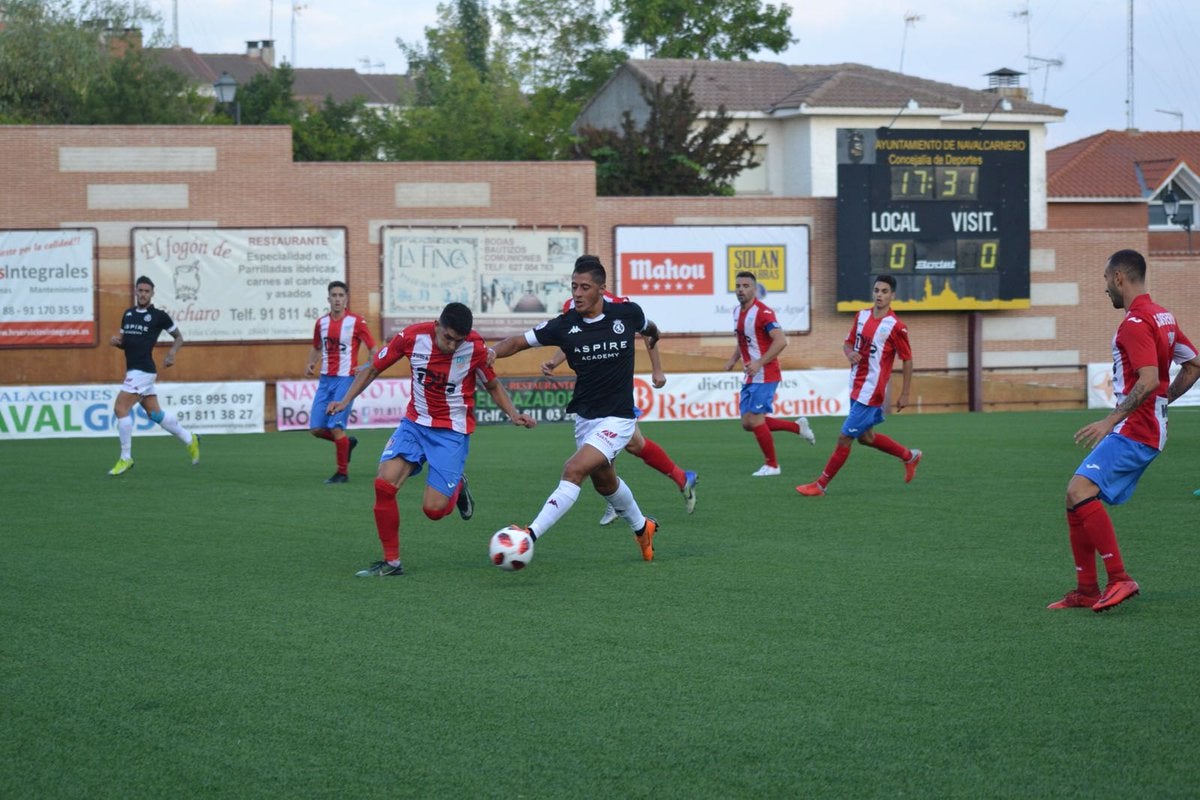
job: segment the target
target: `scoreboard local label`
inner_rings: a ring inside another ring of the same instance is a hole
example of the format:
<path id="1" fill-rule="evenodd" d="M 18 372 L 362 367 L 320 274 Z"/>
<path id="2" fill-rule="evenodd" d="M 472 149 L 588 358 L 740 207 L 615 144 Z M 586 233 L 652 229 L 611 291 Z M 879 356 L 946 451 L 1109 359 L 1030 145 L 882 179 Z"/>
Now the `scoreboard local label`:
<path id="1" fill-rule="evenodd" d="M 882 130 L 844 129 L 838 130 L 837 311 L 855 311 L 871 303 L 875 276 L 891 273 L 897 280 L 896 308 L 905 312 L 1029 308 L 1029 144 L 1027 131 L 933 130 Z"/>

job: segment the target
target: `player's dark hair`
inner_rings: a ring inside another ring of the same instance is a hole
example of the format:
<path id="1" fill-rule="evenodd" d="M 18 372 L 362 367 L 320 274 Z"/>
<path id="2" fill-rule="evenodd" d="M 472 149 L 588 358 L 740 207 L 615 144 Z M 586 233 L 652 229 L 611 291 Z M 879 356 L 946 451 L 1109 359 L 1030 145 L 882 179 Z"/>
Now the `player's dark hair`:
<path id="1" fill-rule="evenodd" d="M 466 305 L 454 301 L 445 306 L 439 317 L 439 324 L 463 336 L 470 334 L 473 326 L 473 313 Z"/>
<path id="2" fill-rule="evenodd" d="M 894 293 L 897 285 L 897 282 L 894 276 L 889 274 L 882 274 L 875 277 L 875 282 L 882 282 L 888 285 Z"/>
<path id="3" fill-rule="evenodd" d="M 1108 260 L 1108 268 L 1124 272 L 1128 277 L 1140 282 L 1144 282 L 1147 269 L 1147 265 L 1144 257 L 1140 252 L 1130 249 L 1123 249 L 1114 253 Z"/>
<path id="4" fill-rule="evenodd" d="M 606 270 L 598 256 L 585 254 L 576 259 L 574 269 L 574 273 L 579 274 L 589 274 L 597 284 L 606 284 L 607 276 Z"/>
<path id="5" fill-rule="evenodd" d="M 148 285 L 152 288 L 155 288 L 155 284 L 153 282 L 149 277 L 143 275 L 138 277 L 135 281 L 135 286 L 144 284 Z"/>
<path id="6" fill-rule="evenodd" d="M 757 276 L 753 272 L 747 271 L 740 271 L 736 274 L 735 278 L 748 278 L 752 280 L 757 284 Z"/>
<path id="7" fill-rule="evenodd" d="M 341 288 L 348 293 L 348 286 L 345 282 L 341 281 L 333 281 L 328 284 L 327 288 L 327 292 L 331 292 L 335 288 Z"/>

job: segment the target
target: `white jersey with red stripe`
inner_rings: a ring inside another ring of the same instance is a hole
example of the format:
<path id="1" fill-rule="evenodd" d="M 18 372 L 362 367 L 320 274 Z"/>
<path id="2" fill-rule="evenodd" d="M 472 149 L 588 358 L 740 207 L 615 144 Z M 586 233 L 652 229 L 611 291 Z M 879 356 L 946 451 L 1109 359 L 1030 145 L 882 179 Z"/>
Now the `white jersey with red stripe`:
<path id="1" fill-rule="evenodd" d="M 772 342 L 771 331 L 781 327 L 773 310 L 757 298 L 748 308 L 742 308 L 740 304 L 734 309 L 735 333 L 743 365 L 748 365 L 751 361 L 762 358 L 763 354 L 770 348 Z M 764 364 L 760 370 L 746 379 L 746 383 L 764 383 L 779 382 L 782 376 L 778 358 Z"/>
<path id="2" fill-rule="evenodd" d="M 622 303 L 629 302 L 629 297 L 617 296 L 606 290 L 603 293 L 604 300 L 613 303 Z M 573 298 L 569 298 L 562 304 L 561 313 L 565 314 L 575 307 Z"/>
<path id="3" fill-rule="evenodd" d="M 365 344 L 369 352 L 374 347 L 375 341 L 364 319 L 358 315 L 347 312 L 339 319 L 333 319 L 329 313 L 319 318 L 314 327 L 313 347 L 321 352 L 321 362 L 320 375 L 335 376 L 349 376 L 354 374 L 358 365 L 358 351 L 360 343 Z"/>
<path id="4" fill-rule="evenodd" d="M 872 308 L 866 308 L 857 313 L 845 342 L 862 356 L 859 363 L 850 368 L 850 399 L 868 406 L 878 407 L 883 405 L 895 357 L 899 356 L 902 361 L 910 361 L 912 356 L 907 327 L 892 311 L 876 319 Z"/>
<path id="5" fill-rule="evenodd" d="M 1139 367 L 1156 366 L 1158 374 L 1158 382 L 1153 393 L 1114 428 L 1114 432 L 1160 450 L 1165 446 L 1167 435 L 1167 396 L 1170 379 L 1169 371 L 1172 363 L 1183 363 L 1196 357 L 1198 351 L 1179 327 L 1174 315 L 1168 310 L 1153 302 L 1147 293 L 1133 299 L 1113 339 L 1113 389 L 1118 406 L 1137 383 Z"/>
<path id="6" fill-rule="evenodd" d="M 474 410 L 476 385 L 494 380 L 496 374 L 487 364 L 487 347 L 481 336 L 473 330 L 450 355 L 442 352 L 436 346 L 435 323 L 431 321 L 408 326 L 390 340 L 373 358 L 373 366 L 381 372 L 404 357 L 409 358 L 412 371 L 412 395 L 406 411 L 406 417 L 416 423 L 431 428 L 448 429 L 467 434 L 473 433 L 475 425 Z"/>

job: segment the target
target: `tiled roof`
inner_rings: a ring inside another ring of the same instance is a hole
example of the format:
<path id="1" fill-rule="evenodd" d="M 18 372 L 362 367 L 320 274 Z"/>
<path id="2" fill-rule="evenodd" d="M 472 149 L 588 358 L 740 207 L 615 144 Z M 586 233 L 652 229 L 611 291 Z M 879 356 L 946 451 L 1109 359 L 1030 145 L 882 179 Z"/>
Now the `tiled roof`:
<path id="1" fill-rule="evenodd" d="M 953 112 L 985 114 L 996 106 L 998 94 L 984 89 L 971 89 L 853 63 L 822 65 L 788 66 L 780 63 L 748 61 L 712 61 L 677 59 L 629 60 L 626 65 L 645 83 L 653 84 L 664 77 L 668 84 L 693 74 L 692 92 L 698 104 L 705 109 L 722 105 L 731 112 L 768 112 L 799 107 L 897 109 L 913 98 L 922 108 L 945 109 Z M 1016 113 L 1061 117 L 1066 110 L 1006 95 Z"/>
<path id="2" fill-rule="evenodd" d="M 328 95 L 338 102 L 345 102 L 360 96 L 373 105 L 397 105 L 412 83 L 407 76 L 395 74 L 361 74 L 351 69 L 294 68 L 293 93 L 296 98 L 320 104 Z M 148 48 L 146 52 L 154 54 L 165 66 L 184 74 L 193 83 L 207 86 L 217 80 L 223 72 L 227 72 L 242 86 L 258 74 L 270 73 L 271 67 L 258 56 L 238 54 L 214 54 L 198 53 L 188 48 Z"/>
<path id="3" fill-rule="evenodd" d="M 1200 174 L 1200 131 L 1165 132 L 1115 131 L 1109 130 L 1051 150 L 1047 152 L 1047 193 L 1050 198 L 1145 198 L 1156 192 L 1181 164 L 1195 174 Z"/>

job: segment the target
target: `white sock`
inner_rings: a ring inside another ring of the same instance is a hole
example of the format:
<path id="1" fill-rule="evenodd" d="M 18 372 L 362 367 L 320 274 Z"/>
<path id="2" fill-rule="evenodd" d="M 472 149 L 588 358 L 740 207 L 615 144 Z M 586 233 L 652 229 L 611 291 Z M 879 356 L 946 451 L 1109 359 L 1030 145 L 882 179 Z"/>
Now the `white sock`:
<path id="1" fill-rule="evenodd" d="M 131 459 L 131 453 L 133 426 L 133 421 L 131 416 L 126 416 L 117 420 L 117 426 L 120 445 L 120 459 Z"/>
<path id="2" fill-rule="evenodd" d="M 645 524 L 645 517 L 642 513 L 629 487 L 618 476 L 618 488 L 614 493 L 605 498 L 617 513 L 621 517 L 627 521 L 635 532 L 641 529 Z"/>
<path id="3" fill-rule="evenodd" d="M 580 487 L 568 481 L 561 481 L 556 489 L 547 500 L 541 511 L 529 526 L 540 539 L 574 505 L 580 493 Z"/>
<path id="4" fill-rule="evenodd" d="M 179 422 L 177 417 L 169 411 L 165 411 L 163 418 L 160 424 L 163 428 L 177 437 L 186 445 L 190 444 L 192 440 L 192 434 L 182 427 Z"/>

